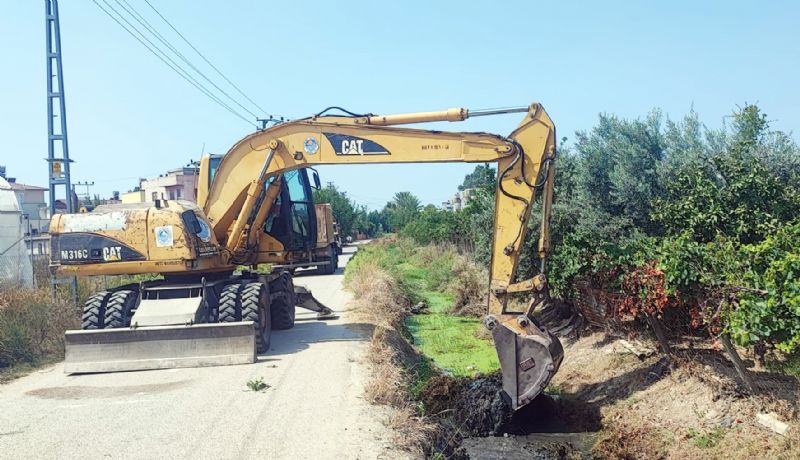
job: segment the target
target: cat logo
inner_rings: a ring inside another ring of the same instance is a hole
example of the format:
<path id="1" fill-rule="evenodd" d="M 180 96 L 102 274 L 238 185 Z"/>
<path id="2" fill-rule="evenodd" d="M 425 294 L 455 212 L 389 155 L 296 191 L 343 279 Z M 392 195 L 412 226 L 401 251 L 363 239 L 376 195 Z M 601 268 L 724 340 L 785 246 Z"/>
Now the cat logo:
<path id="1" fill-rule="evenodd" d="M 104 261 L 116 261 L 121 260 L 121 246 L 116 246 L 114 247 L 103 247 L 103 257 Z"/>
<path id="2" fill-rule="evenodd" d="M 336 155 L 389 155 L 390 153 L 387 149 L 378 143 L 372 140 L 360 138 L 355 136 L 340 134 L 324 133 L 324 134 L 332 146 Z"/>
<path id="3" fill-rule="evenodd" d="M 364 155 L 363 146 L 363 139 L 343 139 L 341 145 L 341 151 L 340 149 L 342 155 Z"/>

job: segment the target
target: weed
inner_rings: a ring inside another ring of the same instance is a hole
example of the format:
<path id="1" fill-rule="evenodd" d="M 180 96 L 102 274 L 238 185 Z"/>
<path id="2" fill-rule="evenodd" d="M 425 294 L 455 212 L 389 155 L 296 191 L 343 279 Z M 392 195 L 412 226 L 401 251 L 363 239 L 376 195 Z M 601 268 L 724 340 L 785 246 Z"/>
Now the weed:
<path id="1" fill-rule="evenodd" d="M 563 388 L 558 383 L 550 382 L 546 387 L 544 391 L 545 394 L 552 395 L 562 395 L 564 392 Z"/>
<path id="2" fill-rule="evenodd" d="M 800 380 L 800 352 L 795 352 L 791 354 L 771 357 L 767 361 L 767 368 L 773 371 L 781 372 L 781 373 L 792 376 Z"/>
<path id="3" fill-rule="evenodd" d="M 700 448 L 712 448 L 718 445 L 720 441 L 724 436 L 725 433 L 723 428 L 718 427 L 713 430 L 708 432 L 701 432 L 692 428 L 688 428 L 687 437 L 692 440 L 694 445 Z"/>
<path id="4" fill-rule="evenodd" d="M 258 378 L 250 380 L 246 383 L 248 389 L 254 392 L 260 392 L 271 387 L 264 381 L 263 377 L 258 377 Z"/>
<path id="5" fill-rule="evenodd" d="M 72 301 L 52 297 L 48 289 L 7 288 L 0 291 L 0 368 L 23 364 L 33 365 L 52 356 L 58 357 L 63 356 L 63 335 L 65 330 L 77 327 L 80 311 Z"/>

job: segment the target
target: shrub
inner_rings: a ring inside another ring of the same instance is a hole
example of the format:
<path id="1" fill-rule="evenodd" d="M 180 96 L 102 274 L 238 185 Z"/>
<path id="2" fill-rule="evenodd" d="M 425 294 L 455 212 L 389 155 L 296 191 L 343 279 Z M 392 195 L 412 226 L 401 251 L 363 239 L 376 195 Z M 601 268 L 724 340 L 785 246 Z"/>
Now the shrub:
<path id="1" fill-rule="evenodd" d="M 53 299 L 47 289 L 8 288 L 0 291 L 0 368 L 22 363 L 34 363 L 49 356 L 63 354 L 63 339 L 64 331 L 78 326 L 80 312 L 74 303 L 60 299 Z"/>

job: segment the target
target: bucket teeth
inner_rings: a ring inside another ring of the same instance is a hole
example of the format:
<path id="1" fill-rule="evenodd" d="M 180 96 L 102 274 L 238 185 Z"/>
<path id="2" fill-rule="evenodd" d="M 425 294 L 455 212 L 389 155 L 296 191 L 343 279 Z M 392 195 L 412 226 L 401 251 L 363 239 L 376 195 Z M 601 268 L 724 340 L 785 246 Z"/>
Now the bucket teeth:
<path id="1" fill-rule="evenodd" d="M 558 369 L 563 358 L 563 348 L 558 338 L 545 329 L 538 326 L 524 315 L 504 315 L 500 318 L 487 317 L 486 324 L 493 323 L 491 330 L 501 366 L 504 390 L 510 398 L 512 408 L 516 410 L 528 404 L 542 392 Z"/>

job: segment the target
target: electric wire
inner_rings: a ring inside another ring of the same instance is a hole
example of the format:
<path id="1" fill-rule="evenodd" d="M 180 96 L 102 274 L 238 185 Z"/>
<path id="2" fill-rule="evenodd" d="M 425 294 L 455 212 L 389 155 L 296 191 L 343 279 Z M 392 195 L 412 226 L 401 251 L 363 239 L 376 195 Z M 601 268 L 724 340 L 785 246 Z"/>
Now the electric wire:
<path id="1" fill-rule="evenodd" d="M 102 1 L 123 20 L 126 24 L 143 38 L 153 48 L 172 64 L 173 69 L 177 68 L 178 72 L 187 79 L 194 83 L 194 85 L 210 98 L 230 112 L 250 124 L 255 125 L 250 121 L 221 100 L 187 71 L 171 58 L 160 48 L 135 26 L 131 22 L 127 20 L 125 16 L 115 9 L 107 0 Z"/>
<path id="2" fill-rule="evenodd" d="M 185 72 L 180 66 L 167 56 L 162 57 L 159 53 L 165 54 L 148 39 L 142 35 L 147 42 L 151 43 L 154 48 L 158 49 L 158 52 L 153 49 L 138 36 L 121 22 L 118 18 L 111 13 L 96 0 L 92 0 L 94 4 L 143 46 L 172 70 L 205 95 L 232 114 L 241 119 L 250 125 L 257 127 L 254 123 L 231 108 L 212 94 L 198 82 Z M 137 33 L 142 34 L 133 26 L 120 14 L 120 18 L 131 26 Z M 102 1 L 113 11 L 119 15 L 119 12 L 104 0 Z"/>
<path id="3" fill-rule="evenodd" d="M 258 115 L 247 108 L 229 94 L 208 77 L 189 60 L 152 26 L 149 21 L 145 18 L 126 0 L 122 0 L 123 4 L 119 0 L 115 0 L 118 5 L 122 8 L 162 43 L 168 48 L 193 70 L 203 78 L 221 93 L 246 112 L 253 116 L 254 118 L 258 118 Z"/>
<path id="4" fill-rule="evenodd" d="M 262 108 L 249 97 L 235 84 L 226 76 L 188 40 L 185 36 L 152 5 L 149 0 L 144 0 L 151 9 L 180 37 L 213 69 L 240 94 L 263 113 L 267 113 L 267 111 Z"/>

